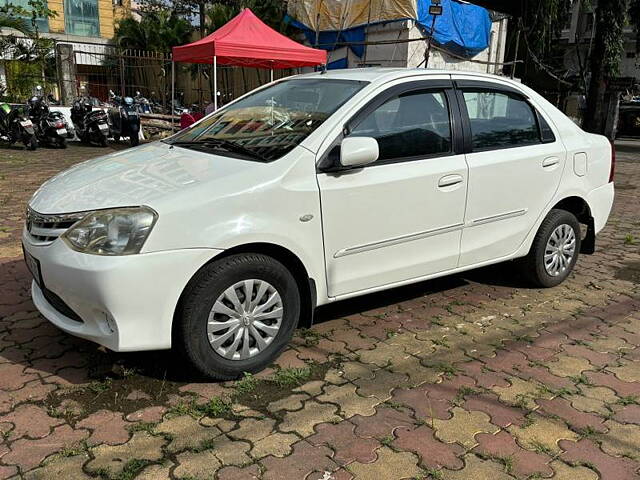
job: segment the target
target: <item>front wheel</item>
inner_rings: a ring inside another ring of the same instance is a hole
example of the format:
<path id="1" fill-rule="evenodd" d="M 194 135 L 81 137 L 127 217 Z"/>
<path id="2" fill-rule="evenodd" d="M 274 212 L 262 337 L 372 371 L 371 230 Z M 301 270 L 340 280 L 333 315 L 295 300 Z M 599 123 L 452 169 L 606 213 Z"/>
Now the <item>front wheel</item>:
<path id="1" fill-rule="evenodd" d="M 576 217 L 571 213 L 565 210 L 553 209 L 543 221 L 536 235 L 529 253 L 523 260 L 522 265 L 524 274 L 535 286 L 547 288 L 557 286 L 567 278 L 573 269 L 577 261 L 581 244 L 581 235 L 580 225 Z"/>
<path id="2" fill-rule="evenodd" d="M 139 137 L 137 133 L 136 131 L 136 133 L 132 133 L 130 137 L 130 146 L 133 147 L 138 146 L 139 144 Z"/>
<path id="3" fill-rule="evenodd" d="M 295 280 L 287 268 L 275 259 L 261 254 L 238 254 L 213 262 L 197 273 L 186 289 L 177 312 L 175 335 L 176 345 L 197 370 L 210 378 L 225 380 L 239 378 L 244 372 L 255 373 L 267 367 L 286 346 L 291 338 L 300 314 L 300 294 Z"/>

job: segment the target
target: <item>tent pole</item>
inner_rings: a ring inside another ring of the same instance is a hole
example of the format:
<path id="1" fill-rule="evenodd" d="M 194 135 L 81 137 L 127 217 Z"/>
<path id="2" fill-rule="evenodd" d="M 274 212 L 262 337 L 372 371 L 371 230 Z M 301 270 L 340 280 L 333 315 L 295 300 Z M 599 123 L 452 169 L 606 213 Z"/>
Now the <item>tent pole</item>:
<path id="1" fill-rule="evenodd" d="M 214 74 L 214 84 L 213 82 L 214 90 L 213 94 L 214 98 L 214 111 L 217 111 L 218 107 L 218 101 L 217 94 L 218 90 L 217 83 L 217 56 L 215 55 L 213 56 Z"/>
<path id="2" fill-rule="evenodd" d="M 273 82 L 274 80 L 274 72 L 272 67 L 270 70 L 270 81 Z"/>
<path id="3" fill-rule="evenodd" d="M 175 123 L 173 120 L 174 111 L 175 107 L 175 63 L 172 58 L 171 69 L 171 105 L 170 110 L 172 119 L 171 122 L 171 130 L 173 134 L 175 127 Z"/>

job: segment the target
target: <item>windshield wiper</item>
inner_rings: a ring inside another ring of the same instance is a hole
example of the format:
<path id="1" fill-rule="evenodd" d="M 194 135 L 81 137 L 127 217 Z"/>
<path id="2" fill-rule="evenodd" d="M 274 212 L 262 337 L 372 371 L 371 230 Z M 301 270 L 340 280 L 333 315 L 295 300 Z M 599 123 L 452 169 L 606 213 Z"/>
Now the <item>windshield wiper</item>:
<path id="1" fill-rule="evenodd" d="M 258 153 L 239 144 L 238 143 L 222 139 L 208 139 L 210 140 L 194 141 L 175 141 L 170 143 L 170 145 L 185 146 L 202 146 L 207 148 L 224 150 L 244 155 L 262 162 L 269 162 L 269 159 Z"/>

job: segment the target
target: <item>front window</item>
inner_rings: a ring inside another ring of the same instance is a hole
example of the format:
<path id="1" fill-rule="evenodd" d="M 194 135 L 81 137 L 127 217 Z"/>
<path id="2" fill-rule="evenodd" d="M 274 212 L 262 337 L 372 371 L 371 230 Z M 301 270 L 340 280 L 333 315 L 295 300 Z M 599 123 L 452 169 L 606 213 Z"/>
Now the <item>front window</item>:
<path id="1" fill-rule="evenodd" d="M 293 79 L 284 81 L 256 92 L 218 112 L 209 116 L 198 124 L 184 130 L 166 141 L 168 143 L 195 149 L 259 161 L 273 161 L 283 156 L 298 145 L 341 106 L 366 85 L 366 82 L 345 80 L 314 78 L 316 79 Z"/>
<path id="2" fill-rule="evenodd" d="M 98 4 L 98 0 L 64 0 L 65 33 L 73 35 L 96 37 L 100 35 Z"/>

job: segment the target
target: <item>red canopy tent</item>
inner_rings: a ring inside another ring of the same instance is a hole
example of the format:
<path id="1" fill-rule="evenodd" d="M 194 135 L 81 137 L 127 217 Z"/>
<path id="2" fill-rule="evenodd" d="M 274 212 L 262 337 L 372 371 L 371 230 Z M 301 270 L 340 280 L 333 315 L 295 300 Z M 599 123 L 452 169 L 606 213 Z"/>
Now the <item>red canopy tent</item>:
<path id="1" fill-rule="evenodd" d="M 265 24 L 249 9 L 245 8 L 235 17 L 213 33 L 195 42 L 183 46 L 173 47 L 173 62 L 181 62 L 214 64 L 214 108 L 217 109 L 217 64 L 274 69 L 293 68 L 326 64 L 327 56 L 326 51 L 305 46 L 296 42 L 274 30 Z M 172 98 L 175 74 L 172 67 Z"/>

